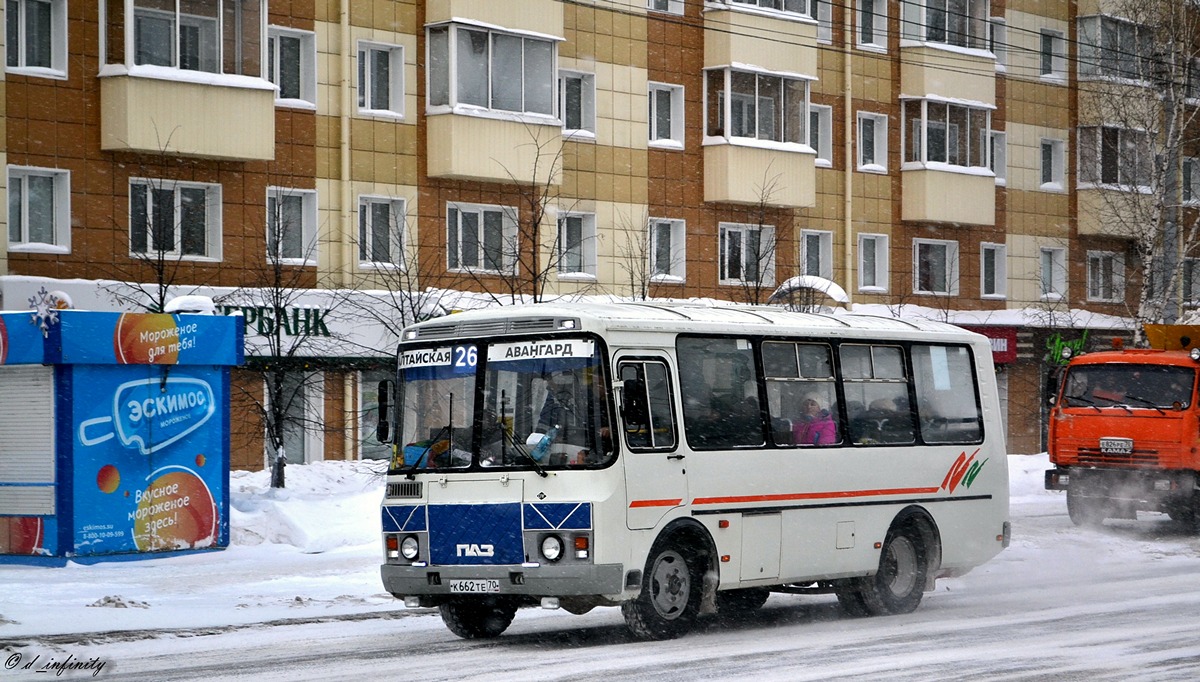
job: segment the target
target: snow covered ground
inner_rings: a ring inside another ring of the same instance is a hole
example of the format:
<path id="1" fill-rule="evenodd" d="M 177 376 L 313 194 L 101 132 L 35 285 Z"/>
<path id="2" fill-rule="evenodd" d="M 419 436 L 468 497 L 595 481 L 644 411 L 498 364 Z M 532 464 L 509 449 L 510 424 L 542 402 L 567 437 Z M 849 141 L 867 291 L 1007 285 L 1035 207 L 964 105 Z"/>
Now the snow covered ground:
<path id="1" fill-rule="evenodd" d="M 773 596 L 763 611 L 742 622 L 707 624 L 683 640 L 661 643 L 634 642 L 623 629 L 619 609 L 598 609 L 580 618 L 558 611 L 522 610 L 507 634 L 494 642 L 456 640 L 429 609 L 409 610 L 381 590 L 378 506 L 384 481 L 372 463 L 326 463 L 288 467 L 288 489 L 269 490 L 267 473 L 233 472 L 231 544 L 227 550 L 163 558 L 61 567 L 0 566 L 0 679 L 49 679 L 46 675 L 20 675 L 22 663 L 108 663 L 98 679 L 363 679 L 393 673 L 415 679 L 629 679 L 879 680 L 986 679 L 1170 680 L 1200 677 L 1200 646 L 1194 638 L 1194 614 L 1200 610 L 1200 541 L 1159 514 L 1145 514 L 1137 521 L 1110 521 L 1103 529 L 1078 529 L 1066 517 L 1064 496 L 1041 489 L 1047 456 L 1009 456 L 1014 544 L 997 558 L 962 578 L 942 581 L 913 615 L 853 620 L 841 615 L 832 597 Z M 81 668 L 64 674 L 62 679 L 82 679 L 97 671 Z"/>

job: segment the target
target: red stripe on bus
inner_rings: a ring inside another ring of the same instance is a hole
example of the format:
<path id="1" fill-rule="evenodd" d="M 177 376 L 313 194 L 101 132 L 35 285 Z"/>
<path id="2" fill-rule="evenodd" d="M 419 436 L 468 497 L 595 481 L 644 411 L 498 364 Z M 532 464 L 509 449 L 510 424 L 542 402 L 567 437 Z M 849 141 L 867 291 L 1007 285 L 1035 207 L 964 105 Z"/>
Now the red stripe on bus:
<path id="1" fill-rule="evenodd" d="M 838 498 L 848 498 L 893 495 L 931 494 L 938 493 L 939 487 L 926 487 L 924 488 L 911 488 L 826 492 L 736 496 L 696 498 L 692 501 L 694 505 L 758 502 L 770 502 Z"/>
<path id="2" fill-rule="evenodd" d="M 630 501 L 629 508 L 663 507 L 673 507 L 682 504 L 682 499 L 677 498 L 675 499 L 645 500 L 640 500 Z"/>

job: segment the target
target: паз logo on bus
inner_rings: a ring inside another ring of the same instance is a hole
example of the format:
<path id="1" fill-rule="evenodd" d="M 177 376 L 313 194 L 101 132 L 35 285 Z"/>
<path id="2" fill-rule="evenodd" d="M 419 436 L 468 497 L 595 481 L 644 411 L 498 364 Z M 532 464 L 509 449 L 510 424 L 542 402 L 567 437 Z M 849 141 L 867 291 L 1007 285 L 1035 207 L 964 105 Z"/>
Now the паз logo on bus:
<path id="1" fill-rule="evenodd" d="M 460 557 L 465 556 L 494 557 L 494 545 L 490 544 L 456 544 L 456 554 Z"/>
<path id="2" fill-rule="evenodd" d="M 941 489 L 946 490 L 952 494 L 961 483 L 963 488 L 969 489 L 977 476 L 988 460 L 976 461 L 975 456 L 979 453 L 978 449 L 968 457 L 965 451 L 961 453 L 948 471 L 941 485 Z"/>

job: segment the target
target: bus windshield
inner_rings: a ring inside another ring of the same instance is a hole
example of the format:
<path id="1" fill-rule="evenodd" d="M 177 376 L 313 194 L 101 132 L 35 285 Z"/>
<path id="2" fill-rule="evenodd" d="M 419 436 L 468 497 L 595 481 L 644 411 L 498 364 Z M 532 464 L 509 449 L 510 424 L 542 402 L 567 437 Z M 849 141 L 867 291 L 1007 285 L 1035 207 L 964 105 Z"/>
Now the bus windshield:
<path id="1" fill-rule="evenodd" d="M 613 455 L 606 373 L 597 341 L 583 338 L 564 338 L 548 340 L 491 342 L 402 351 L 399 377 L 402 443 L 392 469 L 523 468 L 575 468 L 606 465 Z"/>
<path id="2" fill-rule="evenodd" d="M 1064 407 L 1105 407 L 1119 405 L 1135 408 L 1164 409 L 1184 409 L 1191 405 L 1196 372 L 1193 368 L 1178 366 L 1113 363 L 1105 364 L 1078 365 L 1070 368 L 1066 377 L 1063 393 Z"/>

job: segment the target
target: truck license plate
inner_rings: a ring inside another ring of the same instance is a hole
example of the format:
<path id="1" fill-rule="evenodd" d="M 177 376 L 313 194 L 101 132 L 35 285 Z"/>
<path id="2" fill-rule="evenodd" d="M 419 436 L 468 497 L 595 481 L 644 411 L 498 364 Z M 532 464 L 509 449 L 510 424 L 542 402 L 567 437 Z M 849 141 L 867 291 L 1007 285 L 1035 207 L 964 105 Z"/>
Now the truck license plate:
<path id="1" fill-rule="evenodd" d="M 471 594 L 500 593 L 500 581 L 497 579 L 458 579 L 449 581 L 449 588 L 451 593 L 466 593 Z"/>
<path id="2" fill-rule="evenodd" d="M 1133 443 L 1132 439 L 1124 438 L 1100 438 L 1099 442 L 1101 453 L 1106 454 L 1128 454 L 1132 453 L 1133 447 Z"/>

